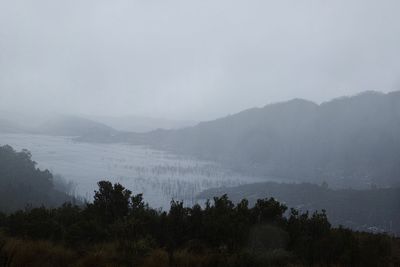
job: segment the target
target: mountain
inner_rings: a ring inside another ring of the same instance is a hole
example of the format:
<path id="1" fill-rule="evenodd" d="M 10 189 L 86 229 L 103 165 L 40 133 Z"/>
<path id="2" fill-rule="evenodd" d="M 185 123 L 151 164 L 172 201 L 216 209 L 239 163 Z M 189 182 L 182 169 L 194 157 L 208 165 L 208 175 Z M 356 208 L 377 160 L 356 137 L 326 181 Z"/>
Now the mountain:
<path id="1" fill-rule="evenodd" d="M 14 111 L 0 110 L 0 133 L 13 133 L 36 134 L 66 136 L 90 136 L 93 138 L 101 139 L 101 137 L 105 138 L 117 133 L 115 129 L 102 123 L 79 116 L 69 115 L 34 112 L 31 113 Z"/>
<path id="2" fill-rule="evenodd" d="M 294 180 L 320 183 L 326 180 L 332 187 L 368 187 L 374 184 L 381 186 L 394 186 L 400 184 L 400 92 L 383 93 L 367 92 L 350 97 L 344 97 L 320 104 L 300 99 L 296 99 L 286 102 L 268 105 L 262 108 L 254 108 L 223 118 L 212 121 L 200 123 L 196 126 L 175 130 L 158 130 L 143 134 L 125 133 L 114 136 L 111 141 L 150 145 L 156 148 L 194 156 L 209 160 L 215 160 L 239 171 L 259 176 L 271 176 Z"/>
<path id="3" fill-rule="evenodd" d="M 193 121 L 179 120 L 172 120 L 160 118 L 145 117 L 137 116 L 94 116 L 90 117 L 87 118 L 106 124 L 119 131 L 130 132 L 147 132 L 158 129 L 175 129 L 187 127 L 192 126 L 197 123 Z"/>
<path id="4" fill-rule="evenodd" d="M 68 116 L 64 115 L 62 116 L 58 116 L 47 121 L 37 128 L 39 133 L 48 135 L 69 136 L 87 136 L 95 139 L 99 139 L 111 137 L 118 132 L 114 129 L 104 124 L 91 120 L 76 116 Z"/>
<path id="5" fill-rule="evenodd" d="M 46 121 L 47 121 L 56 117 L 56 115 L 32 111 L 29 112 L 17 110 L 8 110 L 0 109 L 0 132 L 17 133 L 33 133 L 37 132 L 37 128 Z"/>
<path id="6" fill-rule="evenodd" d="M 179 120 L 173 120 L 158 118 L 135 116 L 98 116 L 76 115 L 55 114 L 35 112 L 31 113 L 18 111 L 0 110 L 0 133 L 18 133 L 41 134 L 73 136 L 84 136 L 95 139 L 98 141 L 105 141 L 106 136 L 115 134 L 118 132 L 122 133 L 129 132 L 143 133 L 159 129 L 177 129 L 192 126 L 197 123 L 193 121 Z M 102 134 L 103 138 L 99 138 L 99 136 L 93 136 L 94 133 L 98 133 L 99 130 Z"/>

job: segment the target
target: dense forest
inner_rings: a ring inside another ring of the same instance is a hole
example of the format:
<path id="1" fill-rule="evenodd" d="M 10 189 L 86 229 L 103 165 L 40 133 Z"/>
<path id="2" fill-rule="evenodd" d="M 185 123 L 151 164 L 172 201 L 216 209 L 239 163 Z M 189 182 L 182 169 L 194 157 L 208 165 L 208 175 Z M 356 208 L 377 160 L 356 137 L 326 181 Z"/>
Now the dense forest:
<path id="1" fill-rule="evenodd" d="M 17 152 L 11 147 L 7 145 L 5 146 L 0 146 L 0 211 L 12 211 L 24 208 L 28 204 L 32 206 L 39 206 L 44 205 L 52 207 L 58 206 L 67 201 L 76 201 L 75 199 L 64 192 L 57 189 L 54 183 L 54 178 L 51 172 L 47 170 L 42 171 L 36 167 L 36 163 L 31 159 L 31 155 L 29 151 L 25 150 Z"/>
<path id="2" fill-rule="evenodd" d="M 185 207 L 182 202 L 172 200 L 169 212 L 152 209 L 144 203 L 141 194 L 133 195 L 121 185 L 104 181 L 100 181 L 93 202 L 81 207 L 68 204 L 52 209 L 42 207 L 23 210 L 6 215 L 0 215 L 0 226 L 3 233 L 0 238 L 0 266 L 177 266 L 314 266 L 398 266 L 400 262 L 400 240 L 383 234 L 373 234 L 353 231 L 342 228 L 332 228 L 324 211 L 308 214 L 291 209 L 285 217 L 287 207 L 272 198 L 258 199 L 253 207 L 249 207 L 248 201 L 244 199 L 235 205 L 226 195 L 215 197 L 203 206 Z"/>
<path id="3" fill-rule="evenodd" d="M 200 199 L 205 199 L 224 194 L 228 195 L 230 199 L 236 203 L 240 202 L 244 197 L 249 200 L 250 205 L 256 203 L 257 199 L 266 196 L 264 195 L 272 196 L 284 204 L 302 211 L 312 211 L 325 209 L 329 220 L 334 226 L 343 225 L 354 230 L 358 230 L 376 232 L 387 232 L 400 235 L 400 188 L 373 188 L 364 190 L 346 189 L 331 189 L 327 183 L 319 185 L 306 183 L 296 184 L 292 184 L 268 182 L 264 182 L 230 187 L 225 187 L 206 190 L 196 196 Z"/>
<path id="4" fill-rule="evenodd" d="M 122 133 L 112 136 L 81 136 L 79 140 L 86 141 L 125 142 L 151 145 L 157 148 L 222 162 L 230 167 L 248 174 L 277 177 L 299 181 L 319 183 L 326 181 L 333 187 L 349 187 L 368 188 L 372 183 L 381 186 L 390 186 L 399 185 L 400 167 L 400 91 L 386 94 L 367 92 L 351 97 L 342 97 L 319 105 L 309 101 L 298 99 L 286 102 L 268 105 L 262 108 L 253 108 L 221 119 L 201 123 L 196 126 L 178 130 L 159 130 L 144 134 Z"/>

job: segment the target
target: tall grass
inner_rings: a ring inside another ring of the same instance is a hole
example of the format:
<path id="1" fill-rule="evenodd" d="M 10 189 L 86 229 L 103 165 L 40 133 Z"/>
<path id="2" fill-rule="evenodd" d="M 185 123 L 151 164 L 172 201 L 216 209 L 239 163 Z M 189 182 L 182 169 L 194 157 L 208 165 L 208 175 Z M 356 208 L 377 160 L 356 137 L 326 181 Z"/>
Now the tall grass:
<path id="1" fill-rule="evenodd" d="M 52 267 L 56 266 L 59 267 L 66 267 L 73 266 L 77 259 L 76 253 L 70 250 L 46 241 L 30 241 L 18 239 L 6 239 L 3 237 L 0 242 L 0 266 L 15 267 Z"/>

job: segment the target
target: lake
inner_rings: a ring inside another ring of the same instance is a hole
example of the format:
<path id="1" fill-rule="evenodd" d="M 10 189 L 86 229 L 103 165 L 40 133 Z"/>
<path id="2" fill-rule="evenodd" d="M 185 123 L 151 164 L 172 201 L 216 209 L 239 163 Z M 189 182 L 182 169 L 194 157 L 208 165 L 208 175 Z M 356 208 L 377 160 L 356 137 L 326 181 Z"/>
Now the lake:
<path id="1" fill-rule="evenodd" d="M 74 184 L 73 194 L 91 200 L 97 187 L 96 183 L 101 180 L 107 180 L 120 183 L 136 194 L 143 193 L 145 201 L 155 208 L 168 209 L 171 199 L 183 200 L 187 205 L 191 205 L 198 201 L 195 196 L 203 190 L 216 187 L 231 186 L 257 182 L 267 180 L 262 178 L 244 176 L 227 169 L 216 163 L 193 158 L 180 156 L 142 146 L 137 146 L 125 144 L 99 144 L 75 142 L 69 137 L 20 134 L 0 134 L 0 145 L 8 144 L 18 151 L 25 149 L 31 151 L 33 160 L 37 162 L 40 169 L 49 169 L 53 174 L 57 174 Z"/>

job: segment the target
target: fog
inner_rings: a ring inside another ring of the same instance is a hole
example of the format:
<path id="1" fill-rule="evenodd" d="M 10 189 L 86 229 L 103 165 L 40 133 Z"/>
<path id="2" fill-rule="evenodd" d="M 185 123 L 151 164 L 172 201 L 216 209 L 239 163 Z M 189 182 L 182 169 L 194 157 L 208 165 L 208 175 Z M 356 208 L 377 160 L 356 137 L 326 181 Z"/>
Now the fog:
<path id="1" fill-rule="evenodd" d="M 342 95 L 350 95 L 366 90 L 392 91 L 400 88 L 400 53 L 400 34 L 399 1 L 151 1 L 54 1 L 50 0 L 24 1 L 0 1 L 0 109 L 12 111 L 120 116 L 125 114 L 191 120 L 208 120 L 248 108 L 298 97 L 320 102 Z"/>
<path id="2" fill-rule="evenodd" d="M 52 266 L 216 266 L 400 266 L 400 0 L 217 0 L 113 0 L 0 0 L 0 265 L 33 267 Z"/>

